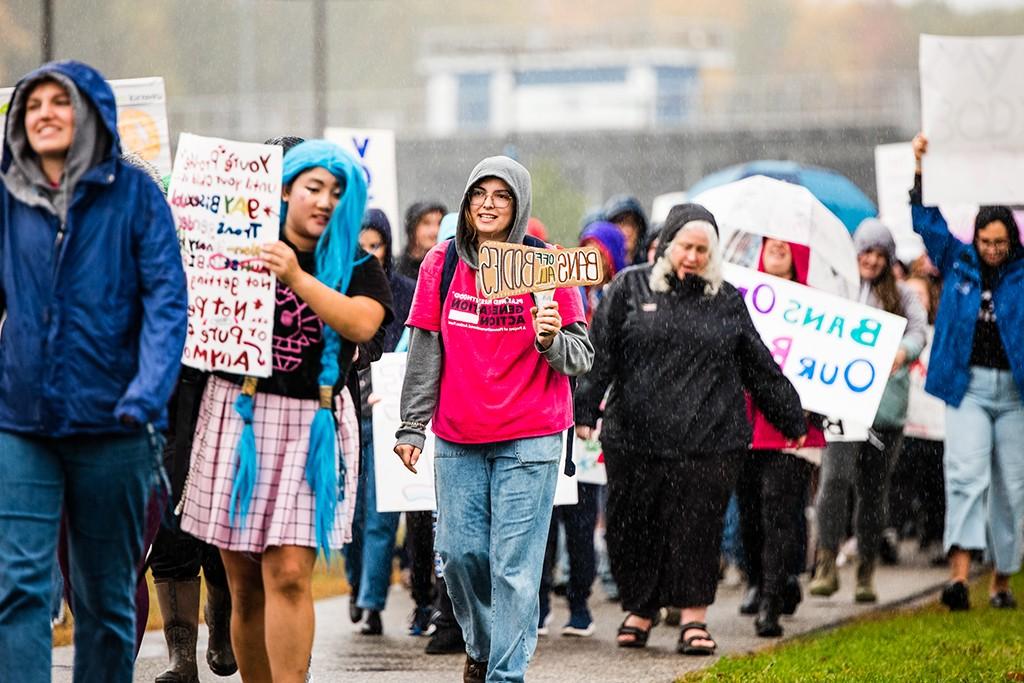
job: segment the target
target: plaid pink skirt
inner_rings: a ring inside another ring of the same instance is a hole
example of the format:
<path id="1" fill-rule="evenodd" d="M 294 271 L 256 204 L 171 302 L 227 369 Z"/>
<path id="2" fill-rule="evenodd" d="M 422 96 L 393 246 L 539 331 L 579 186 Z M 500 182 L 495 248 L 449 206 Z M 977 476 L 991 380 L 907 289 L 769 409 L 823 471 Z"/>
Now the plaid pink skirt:
<path id="1" fill-rule="evenodd" d="M 219 548 L 232 551 L 260 553 L 269 547 L 289 545 L 316 548 L 315 495 L 305 478 L 310 426 L 319 403 L 313 399 L 298 399 L 256 392 L 253 422 L 258 454 L 258 474 L 249 511 L 243 529 L 231 524 L 229 514 L 231 493 L 236 465 L 236 448 L 243 423 L 233 408 L 241 387 L 215 376 L 209 379 L 201 403 L 191 456 L 190 471 L 183 499 L 181 528 L 188 533 Z M 337 437 L 346 468 L 344 483 L 344 500 L 338 502 L 330 545 L 332 549 L 339 549 L 350 540 L 359 471 L 359 431 L 353 403 L 347 387 L 338 396 L 341 406 Z"/>

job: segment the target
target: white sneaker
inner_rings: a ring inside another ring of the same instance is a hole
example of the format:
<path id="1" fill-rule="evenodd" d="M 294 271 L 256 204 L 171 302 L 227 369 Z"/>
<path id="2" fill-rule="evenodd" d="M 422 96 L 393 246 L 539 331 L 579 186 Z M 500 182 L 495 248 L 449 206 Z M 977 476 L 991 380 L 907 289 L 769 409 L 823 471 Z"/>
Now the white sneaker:
<path id="1" fill-rule="evenodd" d="M 538 636 L 549 636 L 549 626 L 553 618 L 553 614 L 549 611 L 539 625 L 537 631 Z"/>

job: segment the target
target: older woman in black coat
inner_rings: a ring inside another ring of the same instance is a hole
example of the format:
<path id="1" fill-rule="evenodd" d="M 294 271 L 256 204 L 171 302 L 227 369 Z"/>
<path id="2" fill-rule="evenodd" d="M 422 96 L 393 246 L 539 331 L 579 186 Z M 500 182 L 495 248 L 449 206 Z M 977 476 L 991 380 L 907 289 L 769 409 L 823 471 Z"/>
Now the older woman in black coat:
<path id="1" fill-rule="evenodd" d="M 577 435 L 589 439 L 599 417 L 604 417 L 601 438 L 608 473 L 607 539 L 612 568 L 627 615 L 618 632 L 619 646 L 644 647 L 660 606 L 683 606 L 683 621 L 677 650 L 684 654 L 712 654 L 716 645 L 705 624 L 706 608 L 715 598 L 723 515 L 751 436 L 743 393 L 748 390 L 761 411 L 796 447 L 803 442 L 807 427 L 797 391 L 782 373 L 754 327 L 740 292 L 722 279 L 717 227 L 713 215 L 700 205 L 684 204 L 672 209 L 661 232 L 655 263 L 627 269 L 611 284 L 596 313 L 591 332 L 596 351 L 593 369 L 580 382 L 575 399 Z M 608 391 L 603 415 L 599 406 Z"/>

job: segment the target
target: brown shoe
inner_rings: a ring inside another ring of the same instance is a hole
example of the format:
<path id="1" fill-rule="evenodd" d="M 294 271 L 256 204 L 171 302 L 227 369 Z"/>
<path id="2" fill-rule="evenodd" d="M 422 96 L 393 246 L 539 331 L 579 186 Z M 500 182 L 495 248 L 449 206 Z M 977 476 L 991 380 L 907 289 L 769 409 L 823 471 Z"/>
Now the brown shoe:
<path id="1" fill-rule="evenodd" d="M 488 665 L 487 661 L 476 661 L 467 654 L 463 675 L 463 679 L 464 683 L 485 683 L 487 667 Z"/>

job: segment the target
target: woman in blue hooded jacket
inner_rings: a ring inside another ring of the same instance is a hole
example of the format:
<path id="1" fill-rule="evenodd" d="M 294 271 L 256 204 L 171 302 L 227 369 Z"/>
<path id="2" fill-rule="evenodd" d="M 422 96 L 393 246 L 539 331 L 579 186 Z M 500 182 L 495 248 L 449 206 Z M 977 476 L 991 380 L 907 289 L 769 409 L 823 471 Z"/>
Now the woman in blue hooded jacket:
<path id="1" fill-rule="evenodd" d="M 121 160 L 114 95 L 101 74 L 83 63 L 68 61 L 47 64 L 21 79 L 11 98 L 0 166 L 0 319 L 0 410 L 0 620 L 0 679 L 32 683 L 50 681 L 52 640 L 48 607 L 61 511 L 66 512 L 75 620 L 75 681 L 129 682 L 132 676 L 135 634 L 135 587 L 148 501 L 160 470 L 161 430 L 166 424 L 166 406 L 176 378 L 186 330 L 186 284 L 170 210 L 159 189 L 146 174 Z"/>
<path id="2" fill-rule="evenodd" d="M 922 236 L 930 259 L 944 278 L 937 317 L 930 369 L 924 389 L 947 403 L 944 465 L 946 500 L 944 546 L 949 558 L 951 579 L 942 593 L 942 602 L 952 610 L 969 609 L 967 582 L 972 552 L 988 548 L 995 565 L 989 591 L 993 608 L 1016 608 L 1016 601 L 1009 588 L 1009 576 L 1020 570 L 1022 530 L 1024 523 L 1024 358 L 1024 249 L 1013 213 L 1006 207 L 982 207 L 976 217 L 973 243 L 963 244 L 950 233 L 939 208 L 923 206 L 921 188 L 921 159 L 927 149 L 927 139 L 919 134 L 914 141 L 917 173 L 911 201 L 914 230 Z"/>

